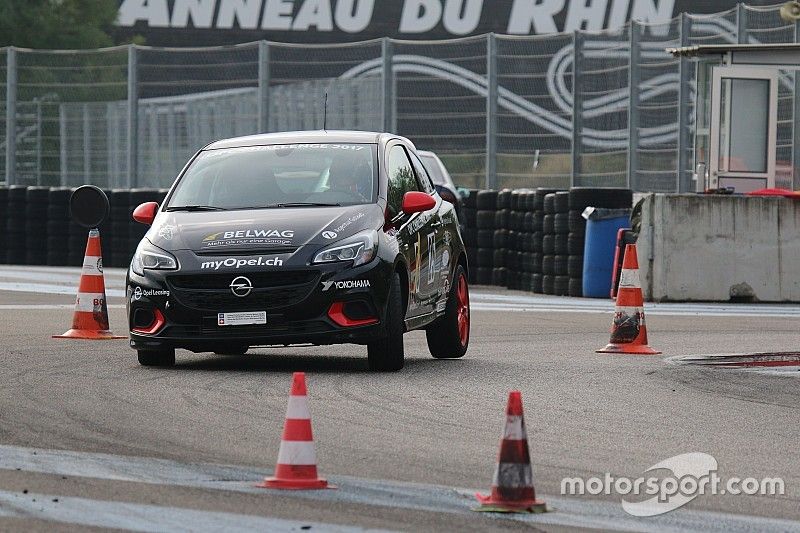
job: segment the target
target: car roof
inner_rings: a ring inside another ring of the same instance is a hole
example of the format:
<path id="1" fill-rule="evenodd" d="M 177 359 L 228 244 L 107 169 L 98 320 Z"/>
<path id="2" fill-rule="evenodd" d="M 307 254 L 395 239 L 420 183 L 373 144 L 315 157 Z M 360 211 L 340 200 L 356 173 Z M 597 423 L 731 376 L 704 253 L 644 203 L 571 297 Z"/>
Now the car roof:
<path id="1" fill-rule="evenodd" d="M 393 138 L 401 139 L 412 145 L 414 144 L 402 137 L 388 133 L 338 130 L 317 130 L 313 131 L 295 131 L 252 135 L 219 140 L 211 143 L 203 149 L 210 150 L 241 147 L 270 145 L 275 144 L 306 143 L 352 143 L 373 144 L 384 143 Z"/>

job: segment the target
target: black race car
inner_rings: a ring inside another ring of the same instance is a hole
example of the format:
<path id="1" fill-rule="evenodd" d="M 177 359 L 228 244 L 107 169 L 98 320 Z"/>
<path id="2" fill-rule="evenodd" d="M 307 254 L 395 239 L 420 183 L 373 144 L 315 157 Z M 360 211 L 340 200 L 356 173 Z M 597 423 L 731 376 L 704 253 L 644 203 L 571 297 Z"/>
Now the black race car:
<path id="1" fill-rule="evenodd" d="M 452 204 L 442 201 L 410 140 L 386 133 L 330 131 L 256 135 L 214 142 L 197 153 L 183 169 L 162 205 L 143 203 L 133 212 L 134 220 L 152 226 L 135 253 L 127 277 L 127 305 L 131 343 L 142 365 L 174 365 L 175 349 L 243 355 L 250 347 L 266 345 L 358 343 L 366 346 L 371 370 L 398 370 L 404 365 L 403 333 L 425 328 L 431 354 L 437 358 L 459 358 L 467 351 L 470 328 L 466 254 Z"/>

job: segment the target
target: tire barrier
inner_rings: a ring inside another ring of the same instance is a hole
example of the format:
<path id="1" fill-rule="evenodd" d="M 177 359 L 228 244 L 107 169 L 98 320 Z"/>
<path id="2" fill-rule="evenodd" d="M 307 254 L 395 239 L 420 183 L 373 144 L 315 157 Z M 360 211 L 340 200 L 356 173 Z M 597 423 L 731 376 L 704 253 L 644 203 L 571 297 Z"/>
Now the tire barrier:
<path id="1" fill-rule="evenodd" d="M 520 290 L 557 295 L 582 296 L 582 283 L 586 222 L 581 216 L 585 208 L 590 206 L 611 208 L 628 207 L 632 204 L 632 193 L 629 189 L 575 187 L 568 191 L 548 188 L 494 191 L 473 189 L 465 199 L 462 214 L 464 229 L 462 236 L 467 250 L 471 280 L 475 284 L 490 284 Z"/>
<path id="2" fill-rule="evenodd" d="M 69 212 L 69 198 L 74 189 L 62 187 L 40 187 L 12 186 L 0 188 L 0 263 L 24 265 L 79 266 L 83 263 L 87 230 L 72 221 Z M 105 266 L 128 268 L 134 251 L 140 240 L 148 228 L 133 221 L 130 214 L 138 204 L 147 201 L 162 202 L 166 195 L 167 189 L 148 189 L 126 190 L 105 190 L 111 205 L 109 218 L 98 227 L 104 241 L 103 262 Z"/>

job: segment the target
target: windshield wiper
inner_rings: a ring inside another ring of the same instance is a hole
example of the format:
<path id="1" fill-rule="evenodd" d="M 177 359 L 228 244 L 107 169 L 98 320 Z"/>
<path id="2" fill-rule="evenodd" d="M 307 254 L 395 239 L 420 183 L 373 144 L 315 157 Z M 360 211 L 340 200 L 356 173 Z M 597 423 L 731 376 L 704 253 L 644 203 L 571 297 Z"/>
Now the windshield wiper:
<path id="1" fill-rule="evenodd" d="M 303 207 L 338 207 L 342 205 L 338 203 L 328 203 L 306 202 L 288 202 L 286 203 L 280 203 L 264 205 L 260 205 L 237 207 L 232 209 L 240 210 L 257 209 L 280 208 Z"/>
<path id="2" fill-rule="evenodd" d="M 168 212 L 171 211 L 186 211 L 190 212 L 203 211 L 224 211 L 225 209 L 220 207 L 204 205 L 186 205 L 182 206 L 170 206 L 164 209 Z"/>

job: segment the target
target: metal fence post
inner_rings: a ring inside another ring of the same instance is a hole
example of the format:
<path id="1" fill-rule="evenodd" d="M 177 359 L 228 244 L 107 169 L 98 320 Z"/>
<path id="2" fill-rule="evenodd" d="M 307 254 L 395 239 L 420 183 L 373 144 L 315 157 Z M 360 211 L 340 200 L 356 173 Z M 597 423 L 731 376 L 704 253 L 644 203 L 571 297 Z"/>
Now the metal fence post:
<path id="1" fill-rule="evenodd" d="M 794 70 L 793 115 L 793 137 L 792 156 L 793 178 L 793 189 L 797 189 L 800 184 L 800 94 L 800 71 Z M 794 29 L 794 43 L 800 43 L 800 21 L 796 21 Z"/>
<path id="2" fill-rule="evenodd" d="M 629 96 L 628 128 L 629 136 L 628 165 L 628 176 L 627 187 L 638 191 L 638 177 L 637 172 L 639 167 L 638 162 L 639 130 L 640 79 L 639 65 L 641 52 L 640 44 L 641 38 L 641 28 L 635 20 L 631 20 L 629 30 L 629 70 L 628 74 Z"/>
<path id="3" fill-rule="evenodd" d="M 737 44 L 745 44 L 748 42 L 747 29 L 747 16 L 746 5 L 743 3 L 738 3 L 737 6 L 736 16 L 737 28 Z"/>
<path id="4" fill-rule="evenodd" d="M 382 106 L 383 110 L 382 125 L 382 129 L 386 132 L 396 133 L 395 92 L 395 82 L 393 68 L 393 41 L 389 38 L 382 38 L 382 79 L 383 87 Z"/>
<path id="5" fill-rule="evenodd" d="M 486 169 L 485 184 L 487 189 L 496 189 L 498 185 L 497 174 L 497 141 L 498 119 L 497 113 L 498 103 L 497 51 L 496 35 L 490 32 L 487 36 L 487 45 L 486 50 L 487 58 L 487 71 L 486 130 Z"/>
<path id="6" fill-rule="evenodd" d="M 8 186 L 16 184 L 16 115 L 18 82 L 17 51 L 14 47 L 8 47 L 7 55 L 6 112 L 6 158 L 5 179 Z"/>
<path id="7" fill-rule="evenodd" d="M 270 50 L 268 42 L 261 40 L 258 46 L 258 119 L 257 128 L 259 133 L 265 133 L 269 131 L 270 81 Z"/>
<path id="8" fill-rule="evenodd" d="M 583 109 L 582 100 L 579 93 L 580 83 L 580 74 L 583 70 L 582 59 L 582 53 L 584 37 L 578 29 L 573 34 L 573 66 L 572 89 L 573 96 L 572 121 L 572 131 L 571 154 L 572 158 L 571 169 L 571 186 L 576 186 L 578 177 L 581 171 L 581 147 L 582 113 Z"/>
<path id="9" fill-rule="evenodd" d="M 131 188 L 137 187 L 138 179 L 138 121 L 139 117 L 138 108 L 138 53 L 137 46 L 132 44 L 128 46 L 128 58 L 127 117 L 128 121 L 127 136 L 127 172 L 126 187 Z"/>
<path id="10" fill-rule="evenodd" d="M 686 58 L 682 56 L 679 60 L 678 115 L 677 175 L 676 180 L 676 187 L 678 192 L 690 192 L 694 189 L 691 178 L 691 174 L 688 170 L 688 149 L 690 140 L 688 128 L 689 122 L 689 100 L 691 93 L 689 85 L 690 64 Z M 688 46 L 690 42 L 691 20 L 686 13 L 681 13 L 679 18 L 680 28 L 680 47 Z"/>

